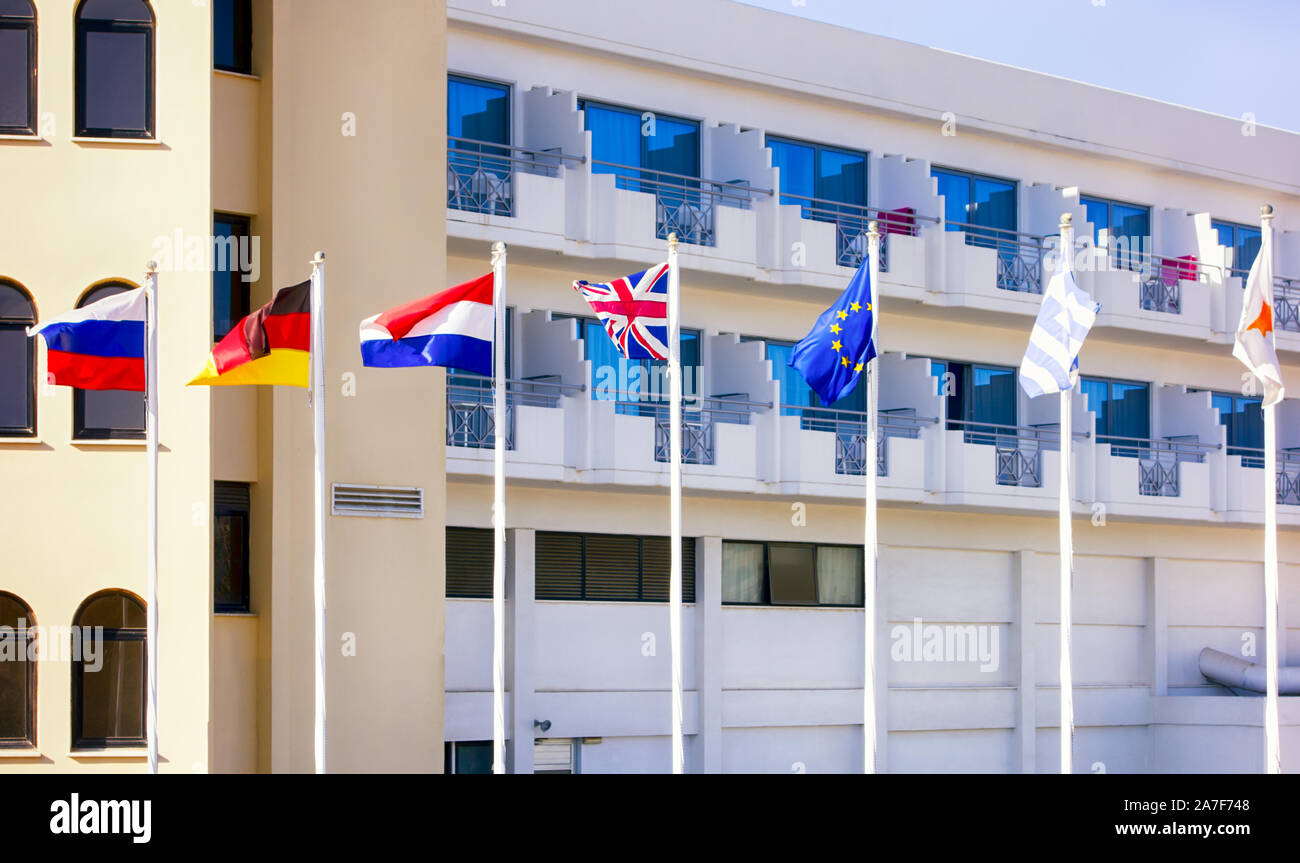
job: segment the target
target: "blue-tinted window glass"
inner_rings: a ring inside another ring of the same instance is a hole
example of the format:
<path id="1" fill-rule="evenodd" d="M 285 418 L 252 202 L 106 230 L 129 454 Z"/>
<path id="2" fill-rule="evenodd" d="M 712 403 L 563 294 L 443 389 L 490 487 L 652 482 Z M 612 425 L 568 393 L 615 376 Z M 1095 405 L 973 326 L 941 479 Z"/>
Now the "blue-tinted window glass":
<path id="1" fill-rule="evenodd" d="M 1141 255 L 1148 243 L 1147 239 L 1150 234 L 1149 209 L 1116 203 L 1112 205 L 1112 221 L 1111 232 L 1119 260 L 1131 268 L 1136 268 Z"/>
<path id="2" fill-rule="evenodd" d="M 937 181 L 937 191 L 945 200 L 945 221 L 951 223 L 968 223 L 967 213 L 971 200 L 971 184 L 969 176 L 954 173 L 933 168 L 932 175 Z M 948 230 L 960 231 L 964 229 L 950 224 Z"/>
<path id="3" fill-rule="evenodd" d="M 975 177 L 973 183 L 973 213 L 970 223 L 986 227 L 1015 232 L 1017 226 L 1015 185 L 1009 182 Z"/>
<path id="4" fill-rule="evenodd" d="M 815 197 L 828 201 L 865 206 L 867 202 L 867 162 L 864 154 L 821 147 L 817 149 L 818 162 Z"/>
<path id="5" fill-rule="evenodd" d="M 1233 266 L 1248 271 L 1253 265 L 1261 246 L 1262 238 L 1260 229 L 1242 226 L 1236 229 L 1236 241 L 1233 257 Z"/>
<path id="6" fill-rule="evenodd" d="M 692 177 L 699 176 L 699 123 L 658 116 L 652 124 L 653 134 L 640 136 L 643 142 L 644 152 L 642 167 L 654 170 Z"/>
<path id="7" fill-rule="evenodd" d="M 1098 199 L 1081 197 L 1080 201 L 1085 210 L 1086 217 L 1093 227 L 1093 239 L 1094 245 L 1101 245 L 1101 231 L 1109 231 L 1110 221 L 1110 208 L 1108 203 Z"/>
<path id="8" fill-rule="evenodd" d="M 252 44 L 251 21 L 251 0 L 213 0 L 213 27 L 214 37 L 213 52 L 215 69 L 251 74 L 251 52 Z"/>
<path id="9" fill-rule="evenodd" d="M 584 101 L 580 106 L 584 113 L 585 126 L 592 134 L 593 160 L 612 164 L 593 164 L 593 171 L 597 173 L 613 173 L 634 181 L 641 178 L 690 187 L 697 187 L 699 182 L 645 174 L 633 169 L 639 168 L 693 177 L 699 176 L 699 123 L 692 121 L 660 115 L 643 118 L 643 114 L 631 110 Z M 684 197 L 688 194 L 685 190 L 659 187 L 660 198 Z M 638 190 L 634 182 L 628 182 L 626 188 Z"/>
<path id="10" fill-rule="evenodd" d="M 805 197 L 814 197 L 815 185 L 815 151 L 812 146 L 776 139 L 768 138 L 767 145 L 771 148 L 773 156 L 773 165 L 779 169 L 780 191 L 785 195 L 790 194 Z M 781 203 L 801 203 L 803 202 L 787 200 L 783 198 Z"/>
<path id="11" fill-rule="evenodd" d="M 813 405 L 813 393 L 800 373 L 795 369 L 787 366 L 795 343 L 780 341 L 767 341 L 765 345 L 766 357 L 771 363 L 773 378 L 779 383 L 781 403 L 792 407 L 782 409 L 782 415 L 801 415 L 801 408 Z"/>
<path id="12" fill-rule="evenodd" d="M 666 361 L 643 359 L 624 359 L 598 320 L 590 317 L 574 317 L 579 334 L 584 344 L 584 357 L 590 361 L 592 378 L 590 388 L 592 399 L 617 401 L 636 400 L 636 391 L 649 386 L 655 378 L 653 366 L 666 366 Z M 680 331 L 679 350 L 682 369 L 695 368 L 694 379 L 698 387 L 702 379 L 700 331 L 683 327 Z M 666 401 L 667 381 L 661 372 L 659 379 L 665 388 L 660 401 Z M 630 405 L 626 410 L 620 407 L 620 412 L 641 413 Z M 646 392 L 641 395 L 641 400 L 652 400 L 652 393 Z"/>
<path id="13" fill-rule="evenodd" d="M 506 85 L 457 77 L 448 77 L 448 136 L 466 138 L 489 143 L 510 144 L 509 101 L 509 89 Z M 462 144 L 453 142 L 452 146 L 464 148 Z"/>
<path id="14" fill-rule="evenodd" d="M 1215 392 L 1212 396 L 1212 406 L 1219 410 L 1219 423 L 1225 426 L 1229 455 L 1243 455 L 1243 465 L 1255 467 L 1262 466 L 1262 453 L 1264 438 L 1262 399 Z"/>
<path id="15" fill-rule="evenodd" d="M 1235 226 L 1227 223 L 1217 222 L 1213 222 L 1212 227 L 1216 231 L 1219 245 L 1232 249 L 1235 247 Z"/>
<path id="16" fill-rule="evenodd" d="M 950 428 L 967 432 L 967 442 L 991 444 L 995 442 L 995 435 L 1013 434 L 1011 428 L 997 428 L 1001 426 L 1011 427 L 1017 424 L 1017 385 L 1015 369 L 944 361 L 931 361 L 931 373 L 937 380 L 937 392 L 944 395 L 945 376 L 951 374 L 950 388 L 946 395 L 946 412 Z"/>
<path id="17" fill-rule="evenodd" d="M 1095 413 L 1098 443 L 1112 443 L 1112 455 L 1138 456 L 1141 442 L 1150 438 L 1149 385 L 1141 383 L 1117 381 L 1097 378 L 1082 378 L 1081 389 L 1086 396 L 1088 409 Z M 1122 440 L 1117 438 L 1129 438 L 1137 440 Z"/>

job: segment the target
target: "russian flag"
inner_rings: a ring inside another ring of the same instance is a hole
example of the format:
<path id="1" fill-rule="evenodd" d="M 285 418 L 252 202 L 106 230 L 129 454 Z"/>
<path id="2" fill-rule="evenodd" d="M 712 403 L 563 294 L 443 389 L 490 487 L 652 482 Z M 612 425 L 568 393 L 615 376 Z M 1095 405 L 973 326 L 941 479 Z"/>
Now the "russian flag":
<path id="1" fill-rule="evenodd" d="M 492 374 L 494 319 L 493 299 L 494 277 L 490 274 L 363 320 L 360 326 L 360 345 L 364 366 L 390 368 L 420 366 L 448 366 L 488 376 Z"/>
<path id="2" fill-rule="evenodd" d="M 47 345 L 47 371 L 51 383 L 89 390 L 125 390 L 142 392 L 146 390 L 145 355 L 146 300 L 143 287 L 114 295 L 28 329 L 28 336 L 42 335 Z"/>

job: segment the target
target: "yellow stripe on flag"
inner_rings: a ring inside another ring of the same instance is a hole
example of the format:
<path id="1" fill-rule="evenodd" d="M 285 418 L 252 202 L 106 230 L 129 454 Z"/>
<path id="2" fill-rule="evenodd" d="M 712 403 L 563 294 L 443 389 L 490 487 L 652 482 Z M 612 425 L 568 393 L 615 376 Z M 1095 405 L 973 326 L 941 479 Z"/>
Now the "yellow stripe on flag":
<path id="1" fill-rule="evenodd" d="M 206 367 L 187 385 L 226 386 L 251 385 L 283 385 L 307 388 L 309 379 L 309 352 L 284 348 L 274 349 L 267 355 L 232 368 L 219 375 L 210 355 Z"/>

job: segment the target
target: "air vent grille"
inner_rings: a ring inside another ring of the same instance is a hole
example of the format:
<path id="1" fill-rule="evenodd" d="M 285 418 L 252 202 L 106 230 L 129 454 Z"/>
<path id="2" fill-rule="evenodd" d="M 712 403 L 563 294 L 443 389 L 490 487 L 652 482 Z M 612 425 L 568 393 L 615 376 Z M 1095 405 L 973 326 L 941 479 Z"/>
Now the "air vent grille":
<path id="1" fill-rule="evenodd" d="M 332 487 L 332 515 L 340 516 L 411 518 L 424 518 L 423 488 L 374 486 L 334 483 Z"/>

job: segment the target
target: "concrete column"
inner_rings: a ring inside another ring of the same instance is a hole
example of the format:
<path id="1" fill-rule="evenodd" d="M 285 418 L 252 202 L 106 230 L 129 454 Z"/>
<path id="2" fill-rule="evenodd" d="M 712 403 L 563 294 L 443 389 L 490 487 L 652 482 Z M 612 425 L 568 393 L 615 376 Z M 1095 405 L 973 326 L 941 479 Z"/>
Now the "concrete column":
<path id="1" fill-rule="evenodd" d="M 1036 553 L 1029 550 L 1015 552 L 1016 582 L 1017 683 L 1018 700 L 1016 734 L 1021 773 L 1032 774 L 1036 772 L 1037 685 L 1036 674 L 1036 599 L 1033 573 Z"/>
<path id="2" fill-rule="evenodd" d="M 535 530 L 516 528 L 507 530 L 506 589 L 506 685 L 508 693 L 507 718 L 507 772 L 519 774 L 534 773 L 534 758 L 535 626 Z"/>
<path id="3" fill-rule="evenodd" d="M 1168 561 L 1162 558 L 1147 558 L 1147 632 L 1144 640 L 1149 664 L 1149 674 L 1153 696 L 1168 696 L 1168 625 L 1167 616 L 1168 576 L 1169 568 Z"/>
<path id="4" fill-rule="evenodd" d="M 721 615 L 722 561 L 722 541 L 720 537 L 700 537 L 696 542 L 695 628 L 695 677 L 699 715 L 699 731 L 695 738 L 694 757 L 687 762 L 692 772 L 722 773 L 721 737 L 722 733 L 722 629 Z"/>

